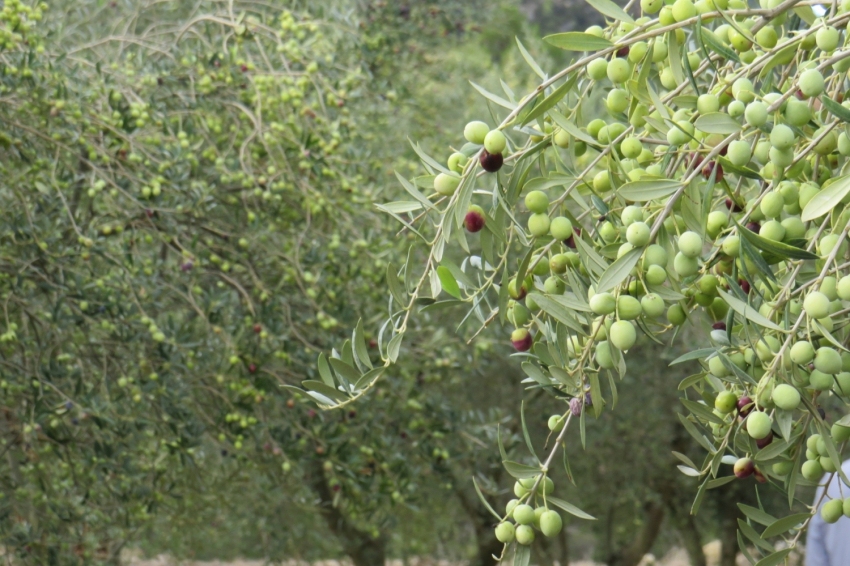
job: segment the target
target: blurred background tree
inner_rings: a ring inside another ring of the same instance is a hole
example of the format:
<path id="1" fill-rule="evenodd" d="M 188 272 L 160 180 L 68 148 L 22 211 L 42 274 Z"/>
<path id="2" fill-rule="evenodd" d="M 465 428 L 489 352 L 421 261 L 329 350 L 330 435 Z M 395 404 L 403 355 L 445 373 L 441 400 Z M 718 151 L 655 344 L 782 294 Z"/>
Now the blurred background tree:
<path id="1" fill-rule="evenodd" d="M 483 340 L 457 354 L 455 328 L 462 323 L 436 310 L 418 319 L 398 374 L 384 381 L 368 405 L 328 414 L 283 387 L 309 378 L 321 384 L 314 360 L 361 320 L 365 330 L 384 317 L 383 279 L 389 264 L 402 260 L 411 237 L 374 207 L 402 194 L 393 171 L 413 171 L 417 158 L 407 138 L 445 154 L 445 140 L 472 117 L 463 112 L 478 95 L 468 80 L 496 92 L 501 80 L 524 91 L 538 80 L 516 47 L 517 37 L 544 69 L 561 57 L 535 39 L 544 32 L 580 29 L 594 22 L 586 3 L 434 0 L 407 3 L 336 0 L 289 2 L 285 8 L 243 1 L 182 3 L 85 1 L 47 6 L 8 0 L 0 16 L 4 52 L 0 53 L 0 210 L 0 295 L 4 304 L 0 342 L 0 523 L 1 543 L 20 564 L 117 564 L 128 546 L 179 557 L 305 559 L 348 556 L 358 565 L 381 563 L 385 558 L 427 555 L 488 565 L 500 548 L 492 536 L 492 520 L 474 492 L 472 474 L 490 501 L 508 502 L 496 442 L 498 431 L 511 454 L 524 450 L 514 415 L 523 375 L 499 343 Z M 600 520 L 576 523 L 535 559 L 546 564 L 590 554 L 612 565 L 632 564 L 645 553 L 685 545 L 697 564 L 702 542 L 720 534 L 719 517 L 734 519 L 728 500 L 695 523 L 686 513 L 692 486 L 676 471 L 670 449 L 688 453 L 690 438 L 682 437 L 668 380 L 677 378 L 657 363 L 658 350 L 646 348 L 646 371 L 632 371 L 621 392 L 627 411 L 592 427 L 587 442 L 598 448 L 570 466 L 592 490 L 574 491 L 577 502 Z M 552 400 L 542 391 L 525 409 L 535 442 L 544 442 Z M 368 364 L 355 342 L 338 353 L 336 364 Z M 364 333 L 365 358 L 373 356 L 380 337 Z"/>

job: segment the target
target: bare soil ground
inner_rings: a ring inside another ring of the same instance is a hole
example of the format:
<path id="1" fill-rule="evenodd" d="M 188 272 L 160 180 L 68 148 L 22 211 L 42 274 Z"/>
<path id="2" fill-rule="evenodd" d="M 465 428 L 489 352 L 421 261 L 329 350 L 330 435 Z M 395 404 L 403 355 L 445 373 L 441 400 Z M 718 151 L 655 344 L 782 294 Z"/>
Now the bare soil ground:
<path id="1" fill-rule="evenodd" d="M 161 556 L 154 559 L 145 560 L 136 558 L 131 558 L 125 562 L 130 566 L 265 566 L 264 561 L 248 560 L 239 560 L 231 562 L 211 561 L 196 562 L 192 561 L 186 562 L 175 561 L 167 556 Z M 674 549 L 662 557 L 656 557 L 650 554 L 645 556 L 640 566 L 692 566 L 684 549 Z M 397 560 L 389 562 L 387 566 L 460 566 L 446 561 L 437 561 L 424 558 L 409 560 L 406 565 Z M 711 542 L 704 547 L 708 566 L 717 566 L 719 559 L 720 542 Z M 314 563 L 310 565 L 293 561 L 284 566 L 348 566 L 347 564 L 334 561 L 326 561 Z M 569 566 L 605 566 L 602 564 L 583 560 L 581 561 L 571 561 Z M 748 562 L 743 556 L 738 555 L 738 566 L 747 566 Z M 791 564 L 800 564 L 802 560 L 795 560 Z"/>

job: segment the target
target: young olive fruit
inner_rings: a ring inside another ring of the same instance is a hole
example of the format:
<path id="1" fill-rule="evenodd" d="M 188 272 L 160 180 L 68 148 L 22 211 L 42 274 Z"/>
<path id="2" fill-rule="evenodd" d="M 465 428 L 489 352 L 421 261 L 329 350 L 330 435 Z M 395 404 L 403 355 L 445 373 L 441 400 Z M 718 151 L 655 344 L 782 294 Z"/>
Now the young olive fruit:
<path id="1" fill-rule="evenodd" d="M 484 210 L 479 206 L 471 204 L 464 219 L 464 226 L 469 233 L 476 233 L 483 229 L 485 224 L 485 219 Z"/>
<path id="2" fill-rule="evenodd" d="M 836 374 L 841 371 L 842 365 L 840 354 L 835 349 L 825 346 L 819 348 L 816 353 L 814 361 L 814 365 L 817 370 L 826 374 Z"/>
<path id="3" fill-rule="evenodd" d="M 636 343 L 636 332 L 633 324 L 625 319 L 612 323 L 609 333 L 610 343 L 620 350 L 628 350 Z"/>
<path id="4" fill-rule="evenodd" d="M 800 90 L 805 97 L 810 98 L 820 95 L 824 91 L 825 81 L 823 75 L 816 69 L 809 69 L 800 74 L 798 81 Z"/>
<path id="5" fill-rule="evenodd" d="M 821 516 L 825 522 L 829 524 L 836 523 L 843 515 L 843 500 L 839 499 L 833 499 L 824 503 L 821 508 Z"/>
<path id="6" fill-rule="evenodd" d="M 621 84 L 627 81 L 631 73 L 631 68 L 628 60 L 616 57 L 610 60 L 607 66 L 607 70 L 606 70 L 608 78 L 615 84 Z"/>
<path id="7" fill-rule="evenodd" d="M 733 467 L 733 472 L 737 478 L 742 479 L 749 477 L 755 472 L 755 464 L 751 458 L 739 458 L 735 463 Z"/>
<path id="8" fill-rule="evenodd" d="M 529 211 L 535 214 L 541 214 L 547 212 L 549 204 L 549 199 L 547 195 L 541 191 L 530 191 L 525 197 L 524 202 Z"/>
<path id="9" fill-rule="evenodd" d="M 772 399 L 777 407 L 784 410 L 794 410 L 798 408 L 801 402 L 801 397 L 799 391 L 793 386 L 786 384 L 780 384 L 775 387 L 772 393 Z"/>
<path id="10" fill-rule="evenodd" d="M 829 315 L 830 302 L 827 296 L 817 291 L 813 291 L 808 294 L 804 300 L 803 304 L 803 308 L 809 317 L 815 319 L 823 319 Z"/>
<path id="11" fill-rule="evenodd" d="M 535 534 L 533 528 L 527 525 L 521 525 L 516 528 L 515 535 L 517 542 L 522 545 L 528 545 L 532 544 L 535 538 Z"/>
<path id="12" fill-rule="evenodd" d="M 574 234 L 572 222 L 567 217 L 559 216 L 552 219 L 550 225 L 550 230 L 554 239 L 561 241 L 567 240 L 573 236 Z"/>
<path id="13" fill-rule="evenodd" d="M 721 391 L 715 399 L 715 409 L 724 415 L 732 412 L 736 408 L 738 399 L 737 395 L 730 391 Z"/>
<path id="14" fill-rule="evenodd" d="M 507 144 L 507 140 L 503 132 L 499 130 L 491 130 L 486 135 L 483 141 L 483 144 L 486 151 L 492 154 L 499 154 L 503 152 Z"/>
<path id="15" fill-rule="evenodd" d="M 681 234 L 677 242 L 680 252 L 688 258 L 697 258 L 701 253 L 703 244 L 701 236 L 695 232 L 688 231 Z"/>
<path id="16" fill-rule="evenodd" d="M 806 480 L 813 481 L 819 481 L 823 474 L 823 468 L 818 460 L 809 460 L 804 462 L 801 468 L 801 473 Z"/>
<path id="17" fill-rule="evenodd" d="M 528 225 L 529 233 L 535 237 L 542 237 L 549 233 L 550 225 L 550 219 L 547 213 L 536 213 L 529 216 Z"/>
<path id="18" fill-rule="evenodd" d="M 434 188 L 437 193 L 446 196 L 452 196 L 459 185 L 461 180 L 459 176 L 440 173 L 434 178 Z"/>
<path id="19" fill-rule="evenodd" d="M 563 524 L 561 516 L 555 510 L 546 510 L 541 515 L 539 519 L 539 524 L 541 532 L 547 537 L 553 537 L 558 535 L 562 531 Z"/>
<path id="20" fill-rule="evenodd" d="M 746 428 L 748 433 L 753 439 L 758 440 L 766 438 L 771 433 L 772 421 L 770 417 L 766 412 L 756 411 L 748 414 L 746 421 Z"/>
<path id="21" fill-rule="evenodd" d="M 534 508 L 527 504 L 519 504 L 514 509 L 512 515 L 516 522 L 521 525 L 530 525 L 534 523 L 535 517 Z"/>
<path id="22" fill-rule="evenodd" d="M 617 315 L 622 320 L 633 320 L 638 318 L 642 312 L 641 304 L 639 300 L 629 295 L 620 295 L 617 299 Z"/>
<path id="23" fill-rule="evenodd" d="M 486 136 L 490 130 L 489 126 L 485 123 L 481 121 L 473 121 L 466 124 L 464 131 L 464 137 L 471 143 L 480 145 L 483 144 Z"/>
<path id="24" fill-rule="evenodd" d="M 638 222 L 634 222 L 628 226 L 626 233 L 626 239 L 628 243 L 635 247 L 642 247 L 648 244 L 650 240 L 650 228 L 643 220 Z"/>
<path id="25" fill-rule="evenodd" d="M 666 305 L 663 299 L 658 295 L 654 293 L 648 293 L 642 297 L 640 301 L 641 308 L 644 315 L 650 318 L 655 318 L 660 316 L 664 313 Z"/>
<path id="26" fill-rule="evenodd" d="M 498 541 L 507 544 L 513 542 L 515 535 L 515 528 L 513 524 L 509 522 L 502 522 L 496 527 L 495 532 L 495 536 Z"/>

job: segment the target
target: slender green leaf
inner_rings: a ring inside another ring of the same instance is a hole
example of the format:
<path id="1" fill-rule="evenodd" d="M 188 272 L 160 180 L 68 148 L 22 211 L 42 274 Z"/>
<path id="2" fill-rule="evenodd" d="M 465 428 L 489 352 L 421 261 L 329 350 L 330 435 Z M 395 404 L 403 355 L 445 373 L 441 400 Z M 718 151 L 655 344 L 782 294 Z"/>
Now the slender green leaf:
<path id="1" fill-rule="evenodd" d="M 703 359 L 711 355 L 716 353 L 716 348 L 703 348 L 685 354 L 677 358 L 668 364 L 671 366 L 688 361 L 699 359 Z"/>
<path id="2" fill-rule="evenodd" d="M 363 375 L 354 383 L 353 388 L 354 392 L 361 391 L 370 384 L 378 378 L 387 369 L 383 366 L 372 369 Z"/>
<path id="3" fill-rule="evenodd" d="M 350 382 L 356 382 L 361 377 L 361 373 L 356 370 L 353 366 L 340 359 L 332 358 L 329 360 L 332 368 L 342 377 L 346 379 Z"/>
<path id="4" fill-rule="evenodd" d="M 437 267 L 437 274 L 443 290 L 450 295 L 460 300 L 461 296 L 460 289 L 457 282 L 451 272 L 447 267 L 441 265 Z"/>
<path id="5" fill-rule="evenodd" d="M 496 512 L 485 498 L 474 476 L 472 480 L 477 494 L 487 510 L 499 521 L 503 518 Z"/>
<path id="6" fill-rule="evenodd" d="M 685 455 L 681 453 L 676 451 L 672 451 L 672 454 L 678 459 L 691 468 L 698 469 L 698 465 L 694 464 L 692 460 Z"/>
<path id="7" fill-rule="evenodd" d="M 562 100 L 573 87 L 579 75 L 575 74 L 551 93 L 532 109 L 523 119 L 522 124 L 524 125 L 541 116 Z"/>
<path id="8" fill-rule="evenodd" d="M 757 462 L 763 462 L 780 456 L 790 445 L 784 440 L 774 440 L 771 444 L 757 452 L 754 458 Z"/>
<path id="9" fill-rule="evenodd" d="M 419 145 L 410 140 L 409 140 L 412 147 L 424 164 L 443 173 L 450 175 L 456 175 L 452 172 L 423 151 Z"/>
<path id="10" fill-rule="evenodd" d="M 577 332 L 584 332 L 580 323 L 572 316 L 567 307 L 562 304 L 549 295 L 544 295 L 536 292 L 529 294 L 533 299 L 541 308 L 545 312 L 563 324 Z"/>
<path id="11" fill-rule="evenodd" d="M 695 128 L 706 133 L 715 134 L 720 134 L 727 135 L 741 131 L 741 125 L 733 118 L 729 114 L 721 112 L 711 112 L 698 117 L 694 124 Z"/>
<path id="12" fill-rule="evenodd" d="M 629 182 L 621 186 L 617 190 L 617 194 L 624 199 L 636 202 L 645 202 L 666 197 L 676 192 L 683 184 L 679 181 L 664 179 L 652 179 L 648 180 L 641 180 Z"/>
<path id="13" fill-rule="evenodd" d="M 788 244 L 767 239 L 746 228 L 738 225 L 738 233 L 755 247 L 760 250 L 784 259 L 794 259 L 807 260 L 818 259 L 818 256 L 804 249 L 788 245 Z"/>
<path id="14" fill-rule="evenodd" d="M 582 32 L 565 32 L 546 36 L 542 39 L 553 46 L 566 50 L 573 51 L 597 51 L 614 46 L 609 40 L 590 34 Z"/>
<path id="15" fill-rule="evenodd" d="M 582 519 L 591 520 L 596 520 L 596 518 L 573 505 L 559 498 L 548 496 L 546 498 L 547 502 L 557 506 L 570 514 Z"/>
<path id="16" fill-rule="evenodd" d="M 751 525 L 742 519 L 738 519 L 739 528 L 741 533 L 757 546 L 768 552 L 774 552 L 774 546 L 764 540 Z"/>
<path id="17" fill-rule="evenodd" d="M 729 306 L 733 310 L 757 325 L 774 330 L 784 332 L 784 330 L 780 327 L 762 315 L 754 308 L 736 298 L 722 290 L 718 289 L 718 293 Z"/>
<path id="18" fill-rule="evenodd" d="M 800 45 L 799 41 L 789 40 L 787 45 L 778 49 L 774 55 L 767 61 L 759 73 L 759 77 L 765 77 L 777 66 L 786 64 L 795 52 L 799 50 Z"/>
<path id="19" fill-rule="evenodd" d="M 845 122 L 850 122 L 850 110 L 824 94 L 820 98 L 820 100 L 823 105 L 828 111 L 841 120 Z"/>
<path id="20" fill-rule="evenodd" d="M 551 110 L 549 116 L 554 120 L 555 124 L 570 134 L 571 137 L 582 141 L 592 146 L 598 145 L 598 141 L 587 133 L 581 130 L 572 122 L 561 114 L 555 110 Z"/>
<path id="21" fill-rule="evenodd" d="M 535 467 L 529 466 L 508 460 L 503 462 L 503 464 L 507 472 L 512 476 L 518 479 L 532 478 L 541 473 L 540 467 Z"/>
<path id="22" fill-rule="evenodd" d="M 534 449 L 528 430 L 524 413 L 524 401 L 521 405 L 521 421 L 524 439 L 529 450 L 535 459 L 539 461 L 539 459 Z"/>
<path id="23" fill-rule="evenodd" d="M 445 309 L 464 304 L 466 303 L 461 300 L 455 299 L 449 299 L 447 300 L 431 302 L 418 310 L 422 313 L 429 312 Z"/>
<path id="24" fill-rule="evenodd" d="M 432 210 L 434 207 L 432 203 L 417 189 L 415 185 L 411 183 L 397 172 L 395 172 L 396 176 L 403 187 L 406 191 L 425 207 Z M 433 180 L 429 181 L 428 188 L 433 188 Z"/>
<path id="25" fill-rule="evenodd" d="M 483 96 L 489 100 L 500 106 L 509 110 L 516 108 L 516 104 L 510 102 L 488 91 L 479 85 L 478 85 L 470 80 L 470 84 Z"/>
<path id="26" fill-rule="evenodd" d="M 814 11 L 811 6 L 806 5 L 804 6 L 795 6 L 793 9 L 794 13 L 809 25 L 813 25 L 815 22 L 817 17 Z"/>
<path id="27" fill-rule="evenodd" d="M 422 203 L 415 201 L 398 201 L 382 204 L 375 204 L 376 208 L 383 211 L 394 214 L 401 214 L 416 211 L 422 209 Z"/>
<path id="28" fill-rule="evenodd" d="M 365 368 L 372 369 L 372 364 L 366 347 L 365 338 L 362 326 L 362 319 L 358 321 L 352 335 L 352 343 L 356 360 L 361 365 L 363 370 L 366 371 Z"/>
<path id="29" fill-rule="evenodd" d="M 706 377 L 704 373 L 699 373 L 690 376 L 682 380 L 678 386 L 678 391 L 683 391 L 692 386 L 702 381 Z"/>
<path id="30" fill-rule="evenodd" d="M 706 479 L 701 483 L 691 508 L 691 515 L 695 515 L 697 514 L 705 495 L 710 477 L 706 477 Z"/>
<path id="31" fill-rule="evenodd" d="M 525 362 L 521 364 L 521 366 L 524 372 L 532 379 L 542 385 L 551 385 L 552 383 L 550 379 L 545 375 L 542 369 L 535 364 L 530 362 Z"/>
<path id="32" fill-rule="evenodd" d="M 739 508 L 747 517 L 756 522 L 765 526 L 768 526 L 776 522 L 776 518 L 767 513 L 762 510 L 742 503 L 738 503 Z"/>
<path id="33" fill-rule="evenodd" d="M 633 23 L 634 19 L 629 15 L 619 6 L 610 0 L 586 0 L 593 8 L 603 15 L 618 21 Z"/>
<path id="34" fill-rule="evenodd" d="M 763 539 L 765 539 L 782 534 L 796 527 L 810 518 L 812 514 L 806 513 L 797 513 L 777 520 L 765 529 L 761 535 Z"/>
<path id="35" fill-rule="evenodd" d="M 740 59 L 736 52 L 729 48 L 721 42 L 713 32 L 702 26 L 700 30 L 701 37 L 705 43 L 714 51 L 724 57 L 724 59 L 738 63 L 740 63 Z"/>
<path id="36" fill-rule="evenodd" d="M 801 214 L 801 219 L 805 222 L 813 220 L 828 213 L 836 207 L 850 192 L 850 175 L 845 175 L 832 182 L 828 187 L 817 193 L 814 196 L 806 205 Z"/>
<path id="37" fill-rule="evenodd" d="M 337 389 L 327 385 L 323 382 L 314 380 L 306 380 L 301 383 L 307 390 L 316 392 L 330 399 L 340 402 L 348 400 L 349 397 Z"/>
<path id="38" fill-rule="evenodd" d="M 596 417 L 598 418 L 602 411 L 604 402 L 598 373 L 589 373 L 588 377 L 591 387 L 590 391 L 592 403 L 592 408 Z"/>
<path id="39" fill-rule="evenodd" d="M 676 413 L 679 419 L 685 427 L 689 434 L 706 450 L 713 453 L 714 451 L 713 447 L 708 440 L 687 417 L 680 413 Z"/>
<path id="40" fill-rule="evenodd" d="M 717 159 L 720 163 L 725 173 L 730 174 L 734 174 L 746 178 L 757 180 L 761 180 L 762 178 L 758 172 L 745 166 L 741 167 L 735 165 L 725 157 L 718 155 Z"/>
<path id="41" fill-rule="evenodd" d="M 702 474 L 697 470 L 691 467 L 683 465 L 677 465 L 677 468 L 685 475 L 691 477 L 698 477 Z"/>
<path id="42" fill-rule="evenodd" d="M 768 556 L 758 561 L 755 566 L 777 566 L 785 561 L 786 557 L 795 549 L 793 548 L 786 548 Z"/>
<path id="43" fill-rule="evenodd" d="M 320 353 L 318 357 L 318 368 L 320 376 L 323 382 L 325 382 L 328 386 L 332 387 L 336 386 L 330 367 L 324 353 Z"/>
<path id="44" fill-rule="evenodd" d="M 606 292 L 616 287 L 627 278 L 639 260 L 643 252 L 643 248 L 637 248 L 629 251 L 618 259 L 607 268 L 598 281 L 596 293 Z"/>
<path id="45" fill-rule="evenodd" d="M 707 488 L 709 490 L 714 489 L 720 487 L 729 483 L 736 480 L 738 478 L 733 475 L 712 479 L 708 481 Z"/>
<path id="46" fill-rule="evenodd" d="M 386 275 L 387 284 L 393 297 L 400 307 L 405 307 L 407 303 L 406 298 L 407 293 L 405 291 L 393 265 L 388 263 Z"/>
<path id="47" fill-rule="evenodd" d="M 547 76 L 539 65 L 534 59 L 524 46 L 519 37 L 515 37 L 515 40 L 522 56 L 531 68 L 541 79 L 545 80 Z"/>
<path id="48" fill-rule="evenodd" d="M 531 547 L 527 545 L 521 545 L 517 543 L 514 543 L 514 553 L 513 566 L 529 566 L 531 557 Z"/>
<path id="49" fill-rule="evenodd" d="M 719 417 L 713 413 L 712 409 L 706 405 L 686 399 L 680 398 L 680 400 L 690 412 L 699 418 L 705 421 L 721 425 L 725 422 Z"/>
<path id="50" fill-rule="evenodd" d="M 404 334 L 400 333 L 394 336 L 390 341 L 387 348 L 387 354 L 390 361 L 394 363 L 397 361 L 398 357 Z"/>

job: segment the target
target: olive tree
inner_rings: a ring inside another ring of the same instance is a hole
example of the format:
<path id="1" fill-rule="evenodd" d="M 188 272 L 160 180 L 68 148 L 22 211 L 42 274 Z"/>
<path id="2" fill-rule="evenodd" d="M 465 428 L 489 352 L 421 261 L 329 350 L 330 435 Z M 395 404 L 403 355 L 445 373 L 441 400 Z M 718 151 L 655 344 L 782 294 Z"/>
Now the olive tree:
<path id="1" fill-rule="evenodd" d="M 354 332 L 352 357 L 335 364 L 331 389 L 313 390 L 323 408 L 349 407 L 383 382 L 381 376 L 403 357 L 420 308 L 464 308 L 469 336 L 506 325 L 530 389 L 542 389 L 563 400 L 562 411 L 548 419 L 551 435 L 544 447 L 528 441 L 528 457 L 519 462 L 502 454 L 506 471 L 516 478 L 515 499 L 505 510 L 492 508 L 497 536 L 516 563 L 527 564 L 535 538 L 556 536 L 563 526 L 560 511 L 591 518 L 562 497 L 549 476 L 560 452 L 576 450 L 562 441 L 576 427 L 583 445 L 594 419 L 618 403 L 618 381 L 626 375 L 630 351 L 640 347 L 638 340 L 674 341 L 686 322 L 702 330 L 703 344 L 672 363 L 699 362 L 699 370 L 677 385 L 683 392 L 681 426 L 703 448 L 700 458 L 674 451 L 682 474 L 699 479 L 690 512 L 697 513 L 708 491 L 752 481 L 784 492 L 790 510 L 778 518 L 758 506 L 741 505 L 740 548 L 750 563 L 778 564 L 795 550 L 815 508 L 795 500 L 800 488 L 840 474 L 840 451 L 850 435 L 850 419 L 820 406 L 835 397 L 844 406 L 850 381 L 850 354 L 846 349 L 846 314 L 850 293 L 847 254 L 850 137 L 843 126 L 850 117 L 850 103 L 842 102 L 850 54 L 843 46 L 849 6 L 833 2 L 819 18 L 809 5 L 789 0 L 752 8 L 740 0 L 644 0 L 622 9 L 604 0 L 590 2 L 606 17 L 606 26 L 545 37 L 551 45 L 582 54 L 561 70 L 546 71 L 523 49 L 523 55 L 541 79 L 533 91 L 519 95 L 505 82 L 501 93 L 484 91 L 478 121 L 469 122 L 450 155 L 438 159 L 417 148 L 424 170 L 414 179 L 400 178 L 408 199 L 388 204 L 428 258 L 388 270 L 388 318 L 377 334 L 382 363 L 374 370 L 356 369 L 367 361 L 357 354 L 363 331 Z M 843 514 L 841 498 L 816 502 L 826 521 L 834 522 Z M 593 108 L 604 99 L 605 118 L 595 117 Z"/>
<path id="2" fill-rule="evenodd" d="M 0 291 L 4 303 L 0 366 L 3 406 L 2 543 L 25 564 L 111 563 L 158 516 L 205 510 L 218 486 L 242 485 L 254 500 L 270 485 L 287 492 L 286 502 L 312 514 L 310 525 L 323 524 L 337 537 L 321 537 L 324 552 L 345 552 L 359 564 L 381 562 L 397 525 L 397 509 L 434 489 L 423 470 L 466 455 L 462 443 L 439 442 L 431 426 L 468 409 L 440 408 L 417 433 L 406 433 L 422 371 L 432 379 L 474 359 L 432 355 L 452 337 L 442 336 L 408 349 L 408 361 L 373 407 L 340 415 L 319 413 L 305 403 L 307 397 L 284 388 L 310 375 L 319 389 L 330 366 L 353 358 L 350 344 L 315 370 L 316 355 L 361 318 L 374 323 L 388 257 L 404 258 L 405 239 L 396 239 L 372 205 L 387 183 L 382 173 L 387 155 L 362 117 L 390 112 L 391 101 L 381 97 L 392 74 L 386 66 L 416 63 L 415 56 L 385 57 L 406 44 L 367 25 L 360 36 L 354 33 L 363 6 L 343 1 L 280 8 L 211 1 L 192 4 L 82 2 L 59 9 L 8 1 L 3 8 L 2 107 L 0 117 L 3 223 Z M 383 4 L 380 14 L 420 28 L 422 45 L 438 41 L 456 12 L 431 24 L 419 12 L 394 14 Z M 290 552 L 304 530 L 281 527 L 274 552 Z M 472 426 L 488 427 L 489 418 L 463 417 Z M 377 340 L 369 339 L 365 355 L 376 357 Z M 423 334 L 434 323 L 422 318 Z M 414 434 L 425 440 L 411 447 Z"/>
<path id="3" fill-rule="evenodd" d="M 304 447 L 316 457 L 323 447 L 314 439 L 337 429 L 308 426 L 290 412 L 281 385 L 299 378 L 341 320 L 352 324 L 368 311 L 347 297 L 369 297 L 383 271 L 382 259 L 366 243 L 381 220 L 366 206 L 375 185 L 363 146 L 356 143 L 356 125 L 346 105 L 367 82 L 360 60 L 341 58 L 353 45 L 341 22 L 299 12 L 211 2 L 194 6 L 147 3 L 132 8 L 81 2 L 53 14 L 45 7 L 10 1 L 4 5 L 2 148 L 3 266 L 2 390 L 4 410 L 4 545 L 35 564 L 116 560 L 124 543 L 176 494 L 182 474 L 196 466 L 215 474 L 217 458 L 203 439 L 212 437 L 229 453 L 268 454 L 280 475 Z M 100 37 L 102 25 L 123 31 Z"/>

